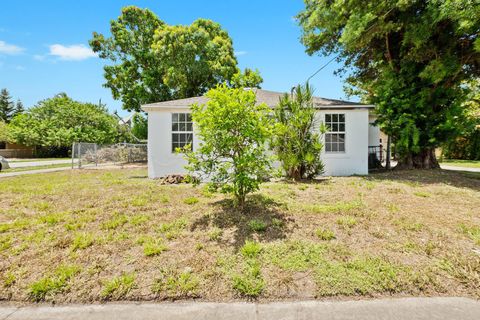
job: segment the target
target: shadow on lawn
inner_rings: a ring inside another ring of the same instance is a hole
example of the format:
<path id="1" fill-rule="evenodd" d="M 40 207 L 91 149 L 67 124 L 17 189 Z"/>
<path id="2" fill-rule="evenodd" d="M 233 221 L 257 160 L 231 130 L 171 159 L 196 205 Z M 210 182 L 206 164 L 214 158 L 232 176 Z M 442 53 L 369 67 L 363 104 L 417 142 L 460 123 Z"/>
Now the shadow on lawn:
<path id="1" fill-rule="evenodd" d="M 279 210 L 281 205 L 273 200 L 262 195 L 257 194 L 249 197 L 243 209 L 237 208 L 234 205 L 233 200 L 229 199 L 218 201 L 212 204 L 215 209 L 212 213 L 203 216 L 192 223 L 192 230 L 200 228 L 206 231 L 211 227 L 217 227 L 223 230 L 234 227 L 233 240 L 217 240 L 221 243 L 228 245 L 232 245 L 237 249 L 243 246 L 246 240 L 253 239 L 260 241 L 272 241 L 286 238 L 287 234 L 290 233 L 295 224 L 293 218 L 287 216 Z M 255 231 L 252 227 L 252 221 L 262 222 L 266 228 L 264 231 Z"/>
<path id="2" fill-rule="evenodd" d="M 406 183 L 433 184 L 439 184 L 441 183 L 460 188 L 468 188 L 476 191 L 480 191 L 480 173 L 476 172 L 455 171 L 439 169 L 423 170 L 418 169 L 416 170 L 394 170 L 387 172 L 380 172 L 369 175 L 366 179 L 374 181 L 381 181 L 388 180 Z"/>

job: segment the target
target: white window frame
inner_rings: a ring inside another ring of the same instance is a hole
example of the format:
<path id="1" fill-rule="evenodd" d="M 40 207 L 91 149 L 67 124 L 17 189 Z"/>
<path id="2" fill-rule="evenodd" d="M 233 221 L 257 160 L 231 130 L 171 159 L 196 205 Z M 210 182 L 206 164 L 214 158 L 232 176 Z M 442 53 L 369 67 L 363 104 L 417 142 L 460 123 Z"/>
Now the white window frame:
<path id="1" fill-rule="evenodd" d="M 191 150 L 193 150 L 193 122 L 191 118 L 191 113 L 187 112 L 172 112 L 171 115 L 171 141 L 170 146 L 171 144 L 171 153 L 174 154 L 176 153 L 176 148 L 181 148 L 185 145 L 189 143 L 191 144 Z M 186 135 L 191 134 L 191 141 L 185 141 L 185 144 L 181 145 L 184 142 L 174 142 L 174 134 Z M 184 116 L 184 120 L 180 120 L 182 114 Z M 189 124 L 191 130 L 188 130 Z M 188 121 L 188 117 L 190 117 L 190 121 Z M 176 115 L 177 120 L 174 119 Z M 174 126 L 177 125 L 175 130 Z M 184 129 L 181 129 L 182 125 Z"/>
<path id="2" fill-rule="evenodd" d="M 334 113 L 325 113 L 324 118 L 324 123 L 327 127 L 327 131 L 325 134 L 325 153 L 332 154 L 342 154 L 346 153 L 346 123 L 347 117 L 345 113 L 332 112 Z M 332 136 L 334 135 L 343 135 L 343 142 L 332 142 L 331 138 L 329 143 L 327 141 L 327 136 Z M 331 150 L 327 151 L 327 144 L 330 144 L 332 147 L 334 143 L 336 143 L 337 149 L 336 151 Z M 341 143 L 344 149 L 339 151 Z M 327 121 L 327 116 L 330 116 L 330 121 Z M 341 124 L 343 124 L 343 130 L 340 130 Z M 343 117 L 343 121 L 340 121 L 341 114 Z M 336 116 L 338 120 L 334 121 L 334 116 Z M 338 128 L 335 130 L 334 125 Z"/>

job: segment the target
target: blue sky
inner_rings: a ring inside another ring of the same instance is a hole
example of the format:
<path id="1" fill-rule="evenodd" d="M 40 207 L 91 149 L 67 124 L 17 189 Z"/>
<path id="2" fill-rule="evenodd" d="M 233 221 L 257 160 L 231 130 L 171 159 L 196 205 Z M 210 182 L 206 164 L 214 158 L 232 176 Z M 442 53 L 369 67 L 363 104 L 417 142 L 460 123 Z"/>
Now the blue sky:
<path id="1" fill-rule="evenodd" d="M 293 17 L 303 8 L 303 0 L 266 0 L 248 1 L 218 0 L 200 1 L 196 0 L 116 1 L 85 0 L 79 1 L 49 0 L 37 1 L 3 1 L 0 16 L 0 88 L 7 88 L 15 99 L 20 98 L 28 108 L 39 101 L 62 91 L 80 101 L 96 102 L 100 99 L 112 110 L 119 110 L 122 115 L 121 102 L 113 99 L 109 90 L 102 87 L 104 61 L 94 56 L 87 47 L 93 31 L 109 34 L 109 21 L 118 17 L 123 6 L 132 5 L 151 9 L 164 21 L 170 24 L 189 24 L 197 18 L 208 18 L 220 23 L 229 33 L 233 41 L 240 68 L 249 67 L 259 69 L 264 79 L 263 89 L 288 92 L 293 85 L 304 82 L 307 78 L 330 58 L 307 55 L 299 40 L 300 30 Z M 311 81 L 317 96 L 345 99 L 342 80 L 332 74 L 339 65 L 333 62 Z"/>

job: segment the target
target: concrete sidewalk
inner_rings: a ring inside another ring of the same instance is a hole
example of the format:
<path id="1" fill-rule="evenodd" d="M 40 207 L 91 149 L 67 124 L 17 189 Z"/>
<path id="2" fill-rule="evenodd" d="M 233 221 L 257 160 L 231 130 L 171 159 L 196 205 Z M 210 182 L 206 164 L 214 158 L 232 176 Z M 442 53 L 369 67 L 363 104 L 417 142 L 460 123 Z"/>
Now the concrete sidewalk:
<path id="1" fill-rule="evenodd" d="M 13 168 L 21 168 L 28 167 L 43 166 L 59 164 L 63 164 L 72 163 L 72 159 L 63 159 L 59 160 L 49 160 L 35 161 L 15 162 L 9 162 L 10 167 Z"/>
<path id="2" fill-rule="evenodd" d="M 447 165 L 445 164 L 440 164 L 440 167 L 445 170 L 461 171 L 472 172 L 480 172 L 480 168 L 463 167 Z"/>
<path id="3" fill-rule="evenodd" d="M 182 320 L 223 319 L 236 320 L 251 319 L 260 320 L 265 319 L 280 320 L 303 319 L 341 319 L 374 320 L 387 319 L 397 320 L 450 319 L 476 320 L 480 319 L 480 301 L 464 298 L 401 298 L 399 299 L 390 299 L 355 301 L 324 302 L 320 301 L 290 302 L 283 302 L 262 304 L 254 303 L 211 303 L 199 302 L 177 303 L 137 303 L 90 305 L 77 305 L 55 306 L 37 305 L 22 307 L 12 307 L 0 304 L 0 320 L 54 320 L 58 319 L 67 320 L 104 320 L 108 319 L 123 320 L 133 320 L 137 319 L 148 320 L 171 319 Z"/>

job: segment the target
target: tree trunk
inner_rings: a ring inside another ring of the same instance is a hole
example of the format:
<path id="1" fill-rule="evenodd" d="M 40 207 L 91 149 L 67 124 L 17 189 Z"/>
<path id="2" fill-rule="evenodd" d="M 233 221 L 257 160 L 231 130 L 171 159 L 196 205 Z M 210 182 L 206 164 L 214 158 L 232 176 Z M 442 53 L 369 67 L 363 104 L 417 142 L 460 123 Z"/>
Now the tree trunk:
<path id="1" fill-rule="evenodd" d="M 391 170 L 391 137 L 392 136 L 388 135 L 387 140 L 386 161 L 386 168 L 387 170 Z M 381 151 L 382 153 L 382 150 Z"/>
<path id="2" fill-rule="evenodd" d="M 397 168 L 404 169 L 436 169 L 440 167 L 435 155 L 435 148 L 426 148 L 417 153 L 411 153 L 404 156 L 400 159 Z"/>

